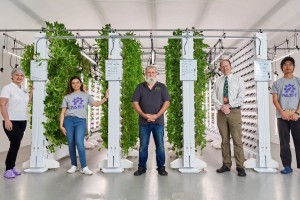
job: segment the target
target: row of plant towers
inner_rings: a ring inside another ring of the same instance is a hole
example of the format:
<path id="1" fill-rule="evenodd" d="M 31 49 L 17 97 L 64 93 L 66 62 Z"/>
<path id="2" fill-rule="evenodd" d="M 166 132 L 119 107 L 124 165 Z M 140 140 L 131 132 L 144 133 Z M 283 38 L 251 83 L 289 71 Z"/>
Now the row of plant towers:
<path id="1" fill-rule="evenodd" d="M 44 134 L 49 145 L 47 147 L 50 152 L 54 152 L 56 148 L 61 146 L 67 143 L 65 136 L 59 130 L 59 120 L 61 102 L 64 95 L 68 81 L 71 77 L 76 75 L 82 77 L 85 85 L 90 81 L 92 82 L 99 81 L 101 86 L 101 94 L 104 94 L 108 87 L 108 83 L 105 79 L 105 62 L 108 58 L 108 39 L 96 39 L 99 59 L 97 66 L 93 65 L 80 54 L 82 48 L 76 39 L 63 39 L 53 38 L 48 40 L 49 42 L 48 76 L 47 89 L 46 88 L 47 95 L 45 101 L 45 115 L 47 120 L 44 124 L 45 132 Z M 144 80 L 143 76 L 142 59 L 143 54 L 141 43 L 135 39 L 121 39 L 122 45 L 123 71 L 123 79 L 121 85 L 121 133 L 121 148 L 125 156 L 135 146 L 138 140 L 138 116 L 131 106 L 131 98 L 136 86 Z M 181 154 L 183 143 L 182 94 L 182 84 L 180 77 L 181 39 L 168 39 L 168 43 L 165 47 L 166 80 L 166 84 L 171 97 L 171 104 L 167 112 L 167 126 L 168 142 L 172 145 L 173 149 L 177 154 Z M 205 115 L 205 95 L 207 80 L 204 70 L 207 65 L 206 58 L 206 54 L 203 49 L 208 47 L 203 43 L 203 39 L 198 39 L 194 41 L 194 57 L 197 61 L 197 81 L 195 81 L 195 139 L 196 145 L 202 149 L 205 147 L 205 127 L 204 123 Z M 45 32 L 47 36 L 74 36 L 71 32 L 67 31 L 65 25 L 57 22 L 52 23 L 46 22 Z M 107 104 L 103 104 L 100 126 L 100 133 L 103 140 L 102 145 L 107 149 L 108 143 L 108 108 Z M 21 65 L 25 72 L 27 78 L 30 78 L 30 61 L 34 59 L 34 45 L 27 45 L 22 56 Z M 99 32 L 100 35 L 108 35 L 112 28 L 110 24 L 106 24 Z M 95 70 L 100 72 L 101 76 L 96 78 L 94 76 Z M 172 35 L 181 35 L 182 31 L 176 30 Z M 134 35 L 134 32 L 128 32 L 124 35 Z M 194 32 L 194 35 L 201 35 L 201 32 Z"/>

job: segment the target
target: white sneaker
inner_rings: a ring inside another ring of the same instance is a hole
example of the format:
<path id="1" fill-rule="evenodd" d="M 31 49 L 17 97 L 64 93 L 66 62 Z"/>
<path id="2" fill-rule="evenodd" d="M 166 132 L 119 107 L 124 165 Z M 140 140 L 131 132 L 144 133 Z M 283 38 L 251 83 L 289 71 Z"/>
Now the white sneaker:
<path id="1" fill-rule="evenodd" d="M 73 165 L 72 165 L 70 169 L 66 171 L 68 172 L 66 173 L 70 173 L 71 174 L 77 171 L 77 167 Z"/>
<path id="2" fill-rule="evenodd" d="M 93 173 L 87 166 L 80 170 L 80 173 L 88 175 L 92 175 Z"/>

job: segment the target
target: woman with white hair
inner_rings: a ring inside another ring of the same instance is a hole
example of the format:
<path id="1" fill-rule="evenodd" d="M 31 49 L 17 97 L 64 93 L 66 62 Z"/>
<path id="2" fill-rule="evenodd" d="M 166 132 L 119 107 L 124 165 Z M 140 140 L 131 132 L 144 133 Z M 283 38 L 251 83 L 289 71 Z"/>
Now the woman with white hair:
<path id="1" fill-rule="evenodd" d="M 4 175 L 5 178 L 14 178 L 22 173 L 15 168 L 15 164 L 19 148 L 26 128 L 27 120 L 28 109 L 28 104 L 32 97 L 32 95 L 29 95 L 25 89 L 22 85 L 22 83 L 24 80 L 24 74 L 23 70 L 19 68 L 16 68 L 11 71 L 12 81 L 10 84 L 3 86 L 0 97 L 0 107 L 3 118 L 3 127 L 6 134 L 10 142 L 10 146 L 7 155 L 5 163 L 6 165 L 6 169 Z"/>

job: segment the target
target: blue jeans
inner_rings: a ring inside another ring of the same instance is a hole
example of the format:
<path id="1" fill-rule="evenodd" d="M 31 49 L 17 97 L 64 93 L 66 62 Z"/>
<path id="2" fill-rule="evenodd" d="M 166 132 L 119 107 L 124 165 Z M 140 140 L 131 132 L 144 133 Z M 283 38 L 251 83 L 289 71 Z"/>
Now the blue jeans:
<path id="1" fill-rule="evenodd" d="M 164 167 L 165 163 L 165 159 L 164 138 L 164 127 L 163 125 L 155 124 L 147 124 L 145 125 L 140 125 L 139 128 L 140 147 L 139 152 L 139 167 L 141 167 L 145 169 L 147 169 L 147 165 L 146 164 L 148 157 L 148 148 L 150 136 L 151 132 L 152 132 L 156 147 L 156 157 L 157 167 L 160 168 Z"/>
<path id="2" fill-rule="evenodd" d="M 76 145 L 79 155 L 80 163 L 82 168 L 86 167 L 86 157 L 85 153 L 84 140 L 86 132 L 86 119 L 84 118 L 80 118 L 72 116 L 66 116 L 64 119 L 64 125 L 63 125 L 66 130 L 70 157 L 72 165 L 77 166 L 76 149 Z"/>

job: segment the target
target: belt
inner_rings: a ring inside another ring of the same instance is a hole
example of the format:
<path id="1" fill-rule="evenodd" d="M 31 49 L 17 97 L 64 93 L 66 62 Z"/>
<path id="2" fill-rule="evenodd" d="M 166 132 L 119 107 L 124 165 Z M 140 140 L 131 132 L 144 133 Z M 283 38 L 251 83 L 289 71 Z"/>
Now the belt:
<path id="1" fill-rule="evenodd" d="M 231 110 L 238 109 L 242 108 L 239 106 L 237 107 L 233 107 L 229 109 Z"/>

